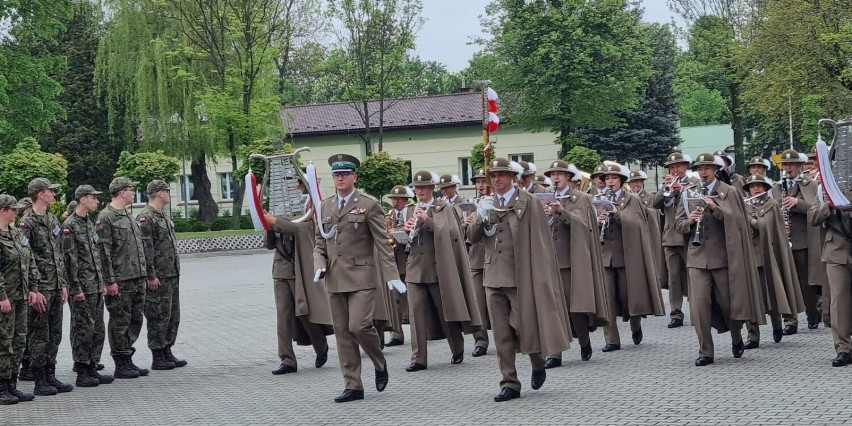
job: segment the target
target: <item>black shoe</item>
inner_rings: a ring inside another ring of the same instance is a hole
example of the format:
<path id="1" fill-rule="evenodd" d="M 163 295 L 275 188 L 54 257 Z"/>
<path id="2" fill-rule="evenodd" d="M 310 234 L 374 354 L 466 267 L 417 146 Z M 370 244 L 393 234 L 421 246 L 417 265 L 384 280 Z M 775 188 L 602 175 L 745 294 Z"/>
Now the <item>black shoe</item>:
<path id="1" fill-rule="evenodd" d="M 584 361 L 589 361 L 592 356 L 592 348 L 590 344 L 589 346 L 585 347 L 581 347 L 581 359 Z"/>
<path id="2" fill-rule="evenodd" d="M 171 344 L 164 349 L 164 354 L 167 360 L 173 363 L 177 368 L 186 366 L 188 364 L 186 360 L 179 359 L 174 356 L 171 350 Z"/>
<path id="3" fill-rule="evenodd" d="M 96 366 L 96 370 L 100 371 L 104 369 L 106 367 L 103 364 L 99 363 L 97 363 Z"/>
<path id="4" fill-rule="evenodd" d="M 20 371 L 18 375 L 18 380 L 23 381 L 34 381 L 34 377 L 30 368 L 29 360 L 27 359 L 22 361 L 22 365 Z"/>
<path id="5" fill-rule="evenodd" d="M 150 370 L 139 367 L 133 363 L 132 356 L 131 354 L 130 356 L 126 356 L 126 360 L 127 366 L 128 366 L 132 369 L 137 371 L 138 372 L 140 377 L 149 375 L 149 371 Z"/>
<path id="6" fill-rule="evenodd" d="M 328 354 L 329 350 L 328 346 L 324 352 L 325 353 L 319 354 L 317 356 L 315 362 L 315 368 L 320 368 L 326 364 L 328 359 Z"/>
<path id="7" fill-rule="evenodd" d="M 88 368 L 88 364 L 84 363 L 78 363 L 74 362 L 74 368 L 77 373 L 76 385 L 79 387 L 97 387 L 100 383 L 98 379 L 89 375 Z"/>
<path id="8" fill-rule="evenodd" d="M 839 354 L 838 352 L 836 357 L 832 362 L 832 366 L 835 367 L 840 367 L 845 366 L 849 363 L 850 359 L 850 353 L 841 352 Z"/>
<path id="9" fill-rule="evenodd" d="M 710 357 L 700 357 L 695 360 L 695 366 L 704 366 L 715 363 L 714 362 L 714 358 Z"/>
<path id="10" fill-rule="evenodd" d="M 675 328 L 683 326 L 683 319 L 677 318 L 672 318 L 669 324 L 668 323 L 668 328 Z"/>
<path id="11" fill-rule="evenodd" d="M 90 363 L 87 367 L 88 375 L 98 380 L 100 384 L 109 384 L 114 381 L 114 377 L 110 375 L 105 375 L 98 373 L 97 366 L 95 363 Z"/>
<path id="12" fill-rule="evenodd" d="M 783 328 L 783 335 L 792 335 L 797 334 L 797 326 L 793 325 L 788 325 Z"/>
<path id="13" fill-rule="evenodd" d="M 375 370 L 375 378 L 376 388 L 378 392 L 382 392 L 386 387 L 389 379 L 388 375 L 387 366 L 387 362 L 383 371 Z"/>
<path id="14" fill-rule="evenodd" d="M 820 321 L 818 319 L 816 320 L 808 320 L 808 328 L 811 329 L 817 329 L 819 326 Z"/>
<path id="15" fill-rule="evenodd" d="M 272 371 L 273 376 L 274 375 L 281 375 L 291 373 L 296 373 L 298 368 L 283 364 L 280 364 L 280 365 L 277 369 Z"/>
<path id="16" fill-rule="evenodd" d="M 511 388 L 504 387 L 498 395 L 494 397 L 494 402 L 502 402 L 507 401 L 512 399 L 516 399 L 520 397 L 520 392 Z"/>
<path id="17" fill-rule="evenodd" d="M 778 343 L 782 341 L 783 335 L 783 331 L 780 329 L 774 329 L 773 332 L 773 339 L 775 343 Z"/>
<path id="18" fill-rule="evenodd" d="M 545 382 L 546 378 L 546 369 L 543 368 L 537 371 L 533 371 L 531 379 L 531 386 L 534 391 L 540 389 Z"/>
<path id="19" fill-rule="evenodd" d="M 487 352 L 487 348 L 479 346 L 478 346 L 476 347 L 475 347 L 472 353 L 472 357 L 479 357 L 484 356 Z"/>
<path id="20" fill-rule="evenodd" d="M 404 344 L 404 341 L 400 339 L 392 338 L 386 345 L 387 347 L 396 346 L 400 346 Z"/>
<path id="21" fill-rule="evenodd" d="M 128 355 L 116 355 L 112 358 L 114 358 L 115 364 L 115 368 L 114 377 L 120 379 L 130 379 L 139 377 L 139 372 L 134 369 L 128 365 L 126 360 L 128 359 Z"/>
<path id="22" fill-rule="evenodd" d="M 57 394 L 58 390 L 47 381 L 45 367 L 36 367 L 34 366 L 29 369 L 32 371 L 35 383 L 33 393 L 39 396 L 52 396 Z"/>
<path id="23" fill-rule="evenodd" d="M 736 343 L 732 344 L 732 352 L 734 357 L 737 358 L 741 358 L 744 352 L 745 348 L 743 342 L 738 342 L 740 343 Z"/>
<path id="24" fill-rule="evenodd" d="M 0 405 L 10 405 L 17 404 L 19 401 L 17 397 L 8 391 L 8 380 L 0 380 Z"/>
<path id="25" fill-rule="evenodd" d="M 45 368 L 45 377 L 48 383 L 55 388 L 56 388 L 58 393 L 63 393 L 72 391 L 75 387 L 73 385 L 59 381 L 55 375 L 55 371 L 56 363 L 52 364 L 48 364 Z"/>
<path id="26" fill-rule="evenodd" d="M 608 344 L 604 346 L 601 351 L 604 352 L 610 352 L 620 350 L 620 345 L 616 344 Z"/>
<path id="27" fill-rule="evenodd" d="M 170 361 L 166 358 L 165 353 L 163 349 L 153 349 L 152 352 L 152 360 L 151 369 L 156 370 L 170 370 L 176 367 L 174 363 Z"/>
<path id="28" fill-rule="evenodd" d="M 358 400 L 364 400 L 364 390 L 345 389 L 338 397 L 334 398 L 334 401 L 338 403 L 348 402 Z"/>
<path id="29" fill-rule="evenodd" d="M 404 369 L 408 372 L 414 372 L 423 370 L 427 369 L 427 366 L 422 364 L 417 363 L 413 363 Z"/>
<path id="30" fill-rule="evenodd" d="M 544 364 L 544 368 L 546 369 L 550 369 L 563 366 L 562 365 L 562 361 L 561 359 L 553 358 L 547 358 Z"/>
<path id="31" fill-rule="evenodd" d="M 460 364 L 464 361 L 463 360 L 464 357 L 463 352 L 456 355 L 453 355 L 451 359 L 451 364 L 457 365 L 455 364 Z"/>
<path id="32" fill-rule="evenodd" d="M 758 341 L 754 341 L 751 340 L 747 341 L 744 347 L 746 350 L 759 348 L 759 343 Z"/>
<path id="33" fill-rule="evenodd" d="M 638 330 L 633 332 L 632 335 L 632 339 L 635 345 L 636 345 L 640 344 L 643 338 L 643 333 L 641 329 Z"/>
<path id="34" fill-rule="evenodd" d="M 32 393 L 26 393 L 21 391 L 17 389 L 17 382 L 15 379 L 7 380 L 7 392 L 17 398 L 19 402 L 27 402 L 35 400 L 35 395 Z"/>

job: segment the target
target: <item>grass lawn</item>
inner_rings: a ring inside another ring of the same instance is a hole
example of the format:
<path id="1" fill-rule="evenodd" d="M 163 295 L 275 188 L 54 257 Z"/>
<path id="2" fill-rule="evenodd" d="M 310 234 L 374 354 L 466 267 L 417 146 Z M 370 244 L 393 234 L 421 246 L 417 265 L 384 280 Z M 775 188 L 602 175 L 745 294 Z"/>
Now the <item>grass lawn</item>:
<path id="1" fill-rule="evenodd" d="M 232 230 L 214 231 L 196 232 L 192 232 L 176 233 L 177 239 L 194 238 L 219 237 L 226 236 L 250 235 L 258 233 L 256 231 L 248 229 L 242 230 Z"/>

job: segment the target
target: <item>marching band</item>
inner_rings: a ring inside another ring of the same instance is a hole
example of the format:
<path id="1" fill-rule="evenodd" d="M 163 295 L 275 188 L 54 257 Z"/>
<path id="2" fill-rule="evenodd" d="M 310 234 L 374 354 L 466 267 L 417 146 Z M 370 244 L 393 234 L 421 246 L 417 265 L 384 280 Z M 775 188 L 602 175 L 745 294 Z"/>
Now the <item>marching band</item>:
<path id="1" fill-rule="evenodd" d="M 797 314 L 805 312 L 810 330 L 830 324 L 837 355 L 831 365 L 845 366 L 852 356 L 852 216 L 821 201 L 815 172 L 803 167 L 810 159 L 791 149 L 781 153 L 782 179 L 775 183 L 765 176 L 770 162 L 756 156 L 748 161 L 749 176 L 732 174 L 733 160 L 723 151 L 699 154 L 695 160 L 679 152 L 670 153 L 662 163 L 669 171 L 657 193 L 645 192 L 646 174 L 609 161 L 593 169 L 588 190 L 583 191 L 583 173 L 574 165 L 558 159 L 539 177 L 535 164 L 492 157 L 472 178 L 477 196 L 467 201 L 458 193 L 459 178 L 418 170 L 409 186 L 396 185 L 387 196 L 393 208 L 382 214 L 377 200 L 355 189 L 359 160 L 343 154 L 330 158 L 337 194 L 323 202 L 313 243 L 314 283 L 327 291 L 335 335 L 346 386 L 337 403 L 364 398 L 358 346 L 365 351 L 375 366 L 378 392 L 388 384 L 388 366 L 381 352 L 387 331 L 391 332 L 389 346 L 404 345 L 402 324 L 410 323 L 411 361 L 406 372 L 427 370 L 426 341 L 446 339 L 452 354 L 451 364 L 464 362 L 464 334 L 474 335 L 473 358 L 482 356 L 494 345 L 502 378 L 495 402 L 518 398 L 522 387 L 515 365 L 517 351 L 528 355 L 532 365 L 531 387 L 538 390 L 545 382 L 547 369 L 559 367 L 573 337 L 578 339 L 582 361 L 593 357 L 589 335 L 601 327 L 606 343 L 601 352 L 621 350 L 617 316 L 629 324 L 634 345 L 643 341 L 642 319 L 666 315 L 662 289 L 668 290 L 670 329 L 692 323 L 699 343 L 695 367 L 713 364 L 716 355 L 711 331 L 730 332 L 733 358 L 760 346 L 759 326 L 769 317 L 775 343 L 798 332 Z M 323 333 L 314 333 L 324 341 L 314 345 L 319 355 L 326 347 Z M 325 231 L 332 224 L 338 229 L 330 238 Z M 684 313 L 684 301 L 689 298 L 689 316 Z"/>

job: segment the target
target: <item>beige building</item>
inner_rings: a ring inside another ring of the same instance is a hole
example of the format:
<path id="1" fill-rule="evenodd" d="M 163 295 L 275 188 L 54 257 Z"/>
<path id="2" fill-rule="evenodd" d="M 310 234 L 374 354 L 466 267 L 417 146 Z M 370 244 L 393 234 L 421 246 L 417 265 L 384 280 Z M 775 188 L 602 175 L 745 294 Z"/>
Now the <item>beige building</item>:
<path id="1" fill-rule="evenodd" d="M 390 101 L 391 105 L 385 112 L 383 151 L 405 160 L 411 173 L 421 170 L 428 170 L 438 174 L 458 175 L 462 182 L 461 192 L 465 196 L 472 196 L 474 190 L 470 180 L 469 160 L 472 147 L 482 141 L 481 119 L 482 115 L 482 100 L 479 92 L 464 91 L 452 94 L 407 98 Z M 281 112 L 282 122 L 291 138 L 290 142 L 294 148 L 307 147 L 311 150 L 301 155 L 302 164 L 313 162 L 317 168 L 323 197 L 333 194 L 330 165 L 326 162 L 330 156 L 340 153 L 350 154 L 362 159 L 366 156 L 366 148 L 362 138 L 364 124 L 352 103 L 331 103 L 297 106 L 283 105 Z M 549 132 L 532 133 L 518 128 L 504 127 L 491 135 L 497 156 L 536 163 L 540 175 L 557 156 L 560 147 L 555 143 L 556 135 Z M 715 142 L 716 149 L 726 146 L 732 139 L 731 126 L 707 126 L 699 128 L 684 128 L 681 133 L 685 140 L 682 148 L 688 153 L 710 149 L 708 143 Z M 231 199 L 234 179 L 244 179 L 231 174 L 230 160 L 222 159 L 208 166 L 212 192 L 221 210 L 232 210 Z M 172 186 L 174 209 L 183 209 L 186 198 L 184 187 L 185 178 L 182 174 Z M 647 186 L 651 191 L 665 175 L 665 169 L 653 169 L 647 170 L 649 177 Z M 377 121 L 378 102 L 369 102 L 369 108 L 373 115 L 373 121 Z M 193 188 L 189 183 L 189 209 L 196 205 Z M 373 153 L 378 151 L 377 135 L 378 129 L 373 125 Z"/>

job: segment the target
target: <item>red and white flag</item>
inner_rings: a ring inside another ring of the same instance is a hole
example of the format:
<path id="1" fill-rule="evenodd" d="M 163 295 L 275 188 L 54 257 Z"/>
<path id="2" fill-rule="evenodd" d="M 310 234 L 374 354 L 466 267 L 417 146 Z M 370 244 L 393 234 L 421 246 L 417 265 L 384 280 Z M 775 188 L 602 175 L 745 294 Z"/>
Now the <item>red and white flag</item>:
<path id="1" fill-rule="evenodd" d="M 488 116 L 488 132 L 491 133 L 496 132 L 499 128 L 500 119 L 499 118 L 495 113 L 489 111 Z"/>
<path id="2" fill-rule="evenodd" d="M 498 107 L 497 102 L 499 98 L 496 92 L 492 88 L 488 88 L 486 94 L 488 105 L 488 112 L 494 113 L 498 113 Z"/>
<path id="3" fill-rule="evenodd" d="M 264 219 L 261 199 L 258 193 L 256 178 L 252 171 L 250 169 L 245 178 L 245 189 L 249 197 L 249 211 L 255 231 L 266 231 L 270 230 L 270 226 Z"/>

